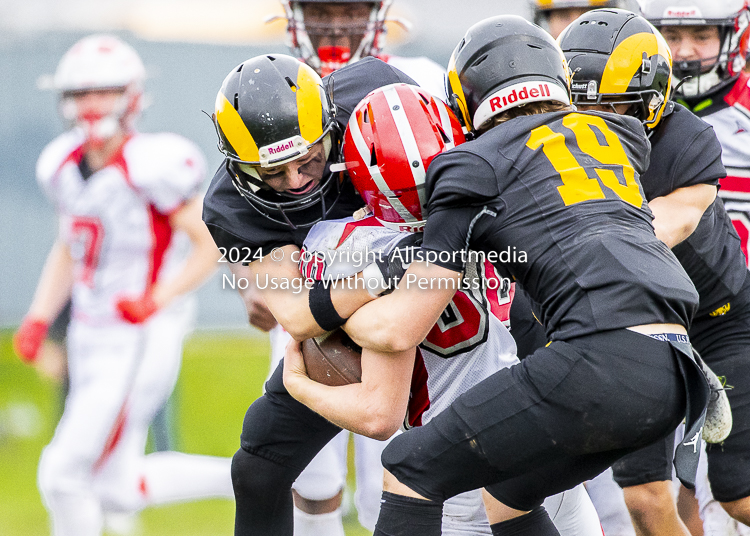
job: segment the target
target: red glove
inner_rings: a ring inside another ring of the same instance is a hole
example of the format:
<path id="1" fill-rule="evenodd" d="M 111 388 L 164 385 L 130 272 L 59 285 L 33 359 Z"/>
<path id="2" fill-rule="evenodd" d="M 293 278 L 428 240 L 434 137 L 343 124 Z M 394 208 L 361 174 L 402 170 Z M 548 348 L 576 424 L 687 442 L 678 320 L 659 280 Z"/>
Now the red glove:
<path id="1" fill-rule="evenodd" d="M 134 324 L 140 324 L 144 322 L 158 310 L 158 307 L 150 294 L 146 294 L 136 299 L 120 299 L 116 306 L 122 318 L 128 322 Z"/>
<path id="2" fill-rule="evenodd" d="M 31 318 L 25 318 L 13 337 L 13 347 L 17 355 L 23 360 L 27 362 L 32 362 L 36 360 L 43 342 L 48 332 L 49 324 L 42 320 Z"/>

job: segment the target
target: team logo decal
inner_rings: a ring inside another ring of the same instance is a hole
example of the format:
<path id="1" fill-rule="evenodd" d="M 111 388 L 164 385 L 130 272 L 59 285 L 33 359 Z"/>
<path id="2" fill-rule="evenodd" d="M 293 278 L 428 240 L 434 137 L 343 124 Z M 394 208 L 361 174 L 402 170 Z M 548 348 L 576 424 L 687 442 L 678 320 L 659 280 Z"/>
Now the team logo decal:
<path id="1" fill-rule="evenodd" d="M 670 6 L 665 9 L 664 13 L 663 18 L 702 18 L 702 14 L 698 7 L 690 6 L 692 7 L 684 7 Z"/>

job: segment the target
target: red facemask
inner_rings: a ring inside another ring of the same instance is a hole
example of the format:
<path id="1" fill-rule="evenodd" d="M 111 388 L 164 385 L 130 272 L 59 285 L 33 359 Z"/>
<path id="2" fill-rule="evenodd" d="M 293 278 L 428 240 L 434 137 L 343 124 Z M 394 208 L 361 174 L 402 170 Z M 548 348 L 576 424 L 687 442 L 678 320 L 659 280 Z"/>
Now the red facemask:
<path id="1" fill-rule="evenodd" d="M 318 48 L 317 53 L 321 63 L 320 70 L 321 72 L 321 76 L 325 76 L 346 65 L 349 61 L 351 57 L 351 53 L 349 47 L 335 46 L 322 46 Z"/>

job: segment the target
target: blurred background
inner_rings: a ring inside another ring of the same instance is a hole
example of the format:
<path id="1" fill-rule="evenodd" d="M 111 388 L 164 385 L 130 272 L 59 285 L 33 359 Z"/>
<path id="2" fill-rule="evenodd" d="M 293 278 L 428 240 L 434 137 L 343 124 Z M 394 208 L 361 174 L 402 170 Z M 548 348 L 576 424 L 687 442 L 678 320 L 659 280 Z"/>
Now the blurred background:
<path id="1" fill-rule="evenodd" d="M 138 124 L 142 131 L 175 131 L 197 142 L 206 155 L 212 171 L 221 163 L 213 126 L 202 110 L 211 114 L 216 93 L 229 70 L 249 57 L 268 52 L 286 52 L 284 21 L 263 24 L 266 16 L 284 13 L 276 0 L 0 0 L 0 211 L 0 326 L 17 326 L 29 304 L 45 258 L 56 232 L 52 208 L 37 187 L 33 170 L 41 149 L 64 128 L 57 112 L 57 94 L 38 88 L 46 75 L 52 75 L 62 54 L 77 40 L 92 32 L 113 32 L 132 44 L 142 57 L 148 72 L 146 88 L 151 103 Z M 407 56 L 426 56 L 445 66 L 456 43 L 471 24 L 491 15 L 502 13 L 528 14 L 525 0 L 499 0 L 395 0 L 389 16 L 405 18 L 413 23 L 413 30 L 406 34 L 398 25 L 390 24 L 385 52 Z M 200 290 L 199 327 L 243 326 L 245 315 L 234 291 L 222 291 L 218 275 Z"/>
<path id="2" fill-rule="evenodd" d="M 57 94 L 40 89 L 46 75 L 51 75 L 64 51 L 86 34 L 111 31 L 133 45 L 142 57 L 148 72 L 146 90 L 150 103 L 138 125 L 141 132 L 173 131 L 192 139 L 203 149 L 209 164 L 209 177 L 221 162 L 212 123 L 201 111 L 212 112 L 215 95 L 228 71 L 246 59 L 267 52 L 286 52 L 284 21 L 263 24 L 265 17 L 284 13 L 276 0 L 0 0 L 0 536 L 36 536 L 49 534 L 47 516 L 36 488 L 36 467 L 42 447 L 49 441 L 62 411 L 64 392 L 54 371 L 46 376 L 21 363 L 11 350 L 10 337 L 30 303 L 44 260 L 55 237 L 56 225 L 52 207 L 37 187 L 34 169 L 39 152 L 65 128 L 57 113 Z M 247 326 L 244 308 L 235 291 L 221 289 L 221 271 L 199 290 L 198 329 L 186 342 L 182 373 L 165 418 L 170 430 L 169 449 L 230 457 L 236 451 L 244 411 L 260 393 L 268 368 L 268 341 L 262 333 Z M 526 0 L 395 0 L 389 15 L 410 20 L 414 28 L 408 33 L 391 23 L 385 53 L 407 56 L 426 56 L 444 66 L 457 42 L 470 25 L 490 15 L 505 13 L 528 15 Z M 234 504 L 230 501 L 208 501 L 147 510 L 135 519 L 124 519 L 107 534 L 205 536 L 232 535 Z M 360 527 L 353 512 L 346 519 L 347 536 L 369 534 Z"/>

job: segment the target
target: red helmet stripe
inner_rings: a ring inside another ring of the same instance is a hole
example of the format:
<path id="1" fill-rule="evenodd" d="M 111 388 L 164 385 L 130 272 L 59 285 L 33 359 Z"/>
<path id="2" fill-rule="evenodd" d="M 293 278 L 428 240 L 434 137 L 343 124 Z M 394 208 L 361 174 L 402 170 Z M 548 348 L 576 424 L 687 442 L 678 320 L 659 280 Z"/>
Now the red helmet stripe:
<path id="1" fill-rule="evenodd" d="M 414 91 L 410 88 L 402 86 L 393 86 L 384 90 L 383 93 L 388 103 L 398 134 L 398 138 L 401 140 L 403 148 L 406 154 L 406 164 L 408 165 L 416 186 L 421 206 L 426 206 L 425 185 L 425 177 L 426 175 L 425 164 L 419 150 L 411 124 L 409 122 L 405 108 L 399 96 L 399 90 L 406 91 Z M 417 114 L 413 117 L 419 117 Z"/>
<path id="2" fill-rule="evenodd" d="M 373 166 L 369 166 L 370 158 L 370 149 L 361 132 L 359 123 L 362 119 L 360 112 L 351 115 L 349 123 L 349 131 L 352 140 L 360 157 L 367 167 L 371 177 L 382 194 L 386 196 L 393 207 L 402 218 L 406 221 L 418 221 L 414 217 L 395 195 L 383 177 L 377 165 Z"/>

